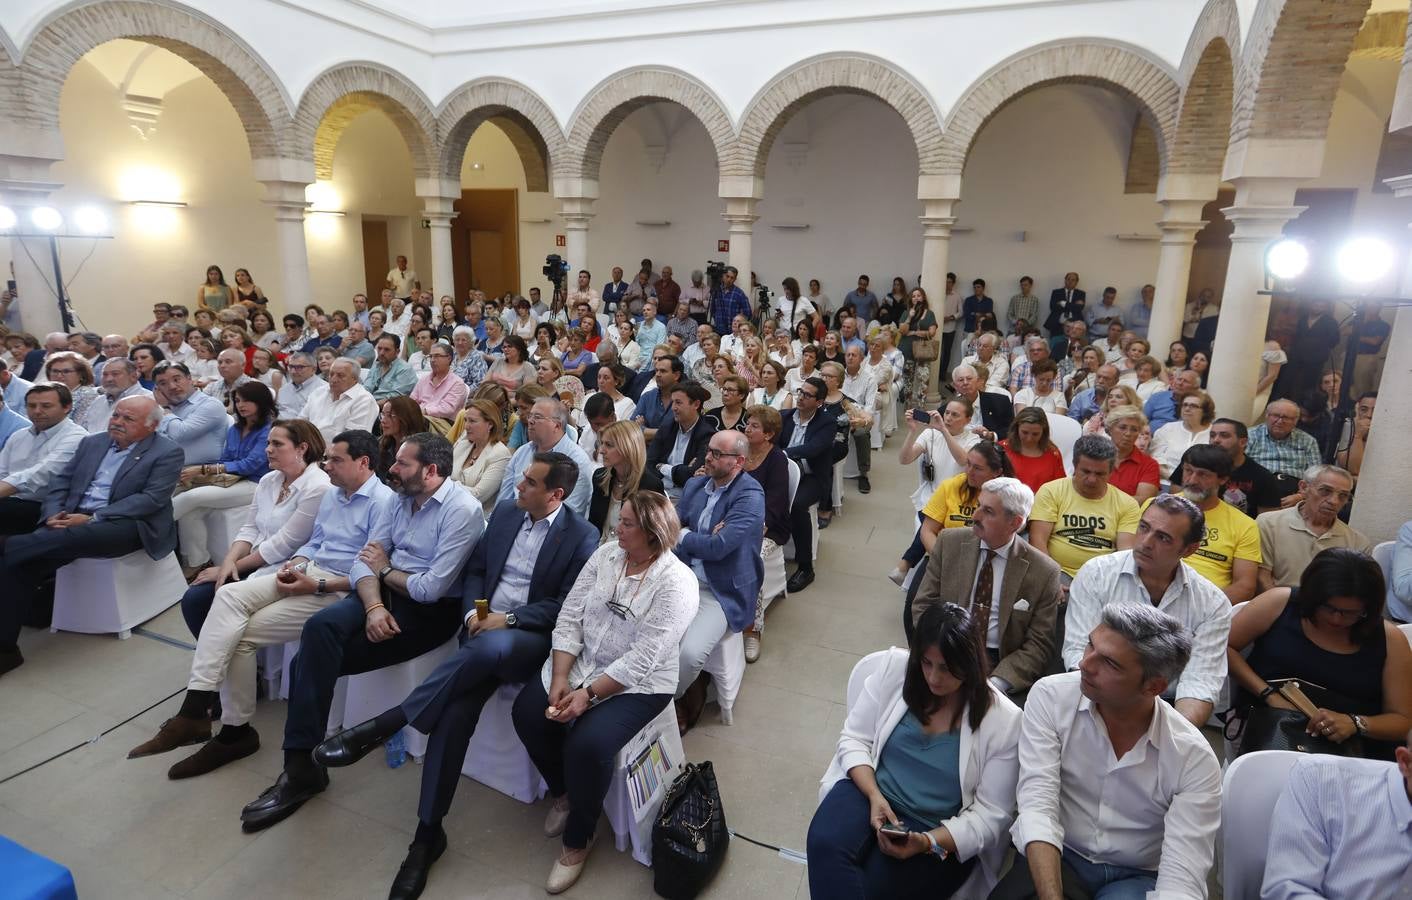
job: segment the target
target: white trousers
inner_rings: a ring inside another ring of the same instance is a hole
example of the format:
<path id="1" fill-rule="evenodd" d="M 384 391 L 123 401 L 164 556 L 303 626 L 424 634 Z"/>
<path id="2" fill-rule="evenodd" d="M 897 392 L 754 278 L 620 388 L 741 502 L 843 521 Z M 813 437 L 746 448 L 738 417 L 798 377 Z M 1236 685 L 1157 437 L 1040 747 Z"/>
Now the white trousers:
<path id="1" fill-rule="evenodd" d="M 210 485 L 198 486 L 173 496 L 173 515 L 177 526 L 181 558 L 188 568 L 208 562 L 220 562 L 225 550 L 216 558 L 208 547 L 207 514 L 236 507 L 248 507 L 256 496 L 257 482 L 245 479 L 226 487 Z"/>

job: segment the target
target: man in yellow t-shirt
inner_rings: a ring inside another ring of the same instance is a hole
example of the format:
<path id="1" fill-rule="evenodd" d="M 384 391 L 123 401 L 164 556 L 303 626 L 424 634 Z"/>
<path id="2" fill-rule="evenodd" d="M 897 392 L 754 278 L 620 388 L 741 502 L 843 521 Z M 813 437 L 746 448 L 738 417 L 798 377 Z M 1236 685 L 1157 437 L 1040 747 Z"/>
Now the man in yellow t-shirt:
<path id="1" fill-rule="evenodd" d="M 1073 453 L 1073 477 L 1047 482 L 1038 491 L 1030 519 L 1029 543 L 1055 560 L 1068 578 L 1072 578 L 1083 564 L 1092 558 L 1132 547 L 1140 517 L 1138 505 L 1132 496 L 1108 483 L 1116 458 L 1116 448 L 1106 436 L 1085 434 L 1075 442 Z"/>
<path id="2" fill-rule="evenodd" d="M 1258 527 L 1253 519 L 1222 499 L 1223 491 L 1233 469 L 1233 462 L 1227 450 L 1212 445 L 1194 444 L 1183 454 L 1181 465 L 1182 495 L 1201 508 L 1205 517 L 1205 532 L 1199 549 L 1186 559 L 1187 563 L 1222 590 L 1233 604 L 1250 600 L 1257 591 L 1258 570 L 1263 561 Z"/>

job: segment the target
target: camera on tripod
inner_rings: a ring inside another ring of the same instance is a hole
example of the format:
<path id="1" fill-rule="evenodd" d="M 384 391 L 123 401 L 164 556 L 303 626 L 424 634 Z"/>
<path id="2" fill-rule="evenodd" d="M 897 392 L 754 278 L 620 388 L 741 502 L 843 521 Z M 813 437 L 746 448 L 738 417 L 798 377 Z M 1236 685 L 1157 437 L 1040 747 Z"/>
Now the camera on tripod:
<path id="1" fill-rule="evenodd" d="M 542 270 L 543 275 L 555 286 L 556 290 L 562 290 L 565 280 L 570 268 L 569 262 L 557 254 L 551 254 L 546 257 L 544 266 Z"/>
<path id="2" fill-rule="evenodd" d="M 724 262 L 718 261 L 708 261 L 705 268 L 709 288 L 712 293 L 718 293 L 722 285 L 722 281 L 728 265 Z"/>

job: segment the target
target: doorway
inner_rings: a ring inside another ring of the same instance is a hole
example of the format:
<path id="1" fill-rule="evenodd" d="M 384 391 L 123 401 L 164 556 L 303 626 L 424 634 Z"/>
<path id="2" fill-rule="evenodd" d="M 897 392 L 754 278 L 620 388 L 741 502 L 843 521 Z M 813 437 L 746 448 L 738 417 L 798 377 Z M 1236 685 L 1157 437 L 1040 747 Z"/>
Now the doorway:
<path id="1" fill-rule="evenodd" d="M 518 295 L 520 291 L 518 208 L 518 189 L 465 189 L 455 207 L 459 214 L 451 222 L 455 299 L 458 312 L 463 312 L 467 291 L 474 289 L 484 291 L 488 297 L 498 297 L 507 292 Z"/>
<path id="2" fill-rule="evenodd" d="M 391 267 L 389 259 L 389 242 L 387 222 L 383 220 L 364 217 L 361 222 L 362 232 L 363 261 L 365 272 L 365 289 L 370 308 L 379 305 L 382 290 L 385 285 L 387 274 Z"/>

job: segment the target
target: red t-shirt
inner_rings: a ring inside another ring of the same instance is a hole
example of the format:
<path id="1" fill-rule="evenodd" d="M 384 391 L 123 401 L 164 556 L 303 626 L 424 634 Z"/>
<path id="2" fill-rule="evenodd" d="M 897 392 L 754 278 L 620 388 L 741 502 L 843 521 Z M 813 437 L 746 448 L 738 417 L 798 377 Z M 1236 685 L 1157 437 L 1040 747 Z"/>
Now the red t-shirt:
<path id="1" fill-rule="evenodd" d="M 1127 459 L 1118 465 L 1109 478 L 1109 483 L 1129 494 L 1134 496 L 1139 485 L 1145 483 L 1160 487 L 1160 473 L 1158 465 L 1154 458 L 1138 450 L 1134 449 Z"/>
<path id="2" fill-rule="evenodd" d="M 1015 470 L 1015 477 L 1037 493 L 1040 487 L 1047 482 L 1067 476 L 1063 463 L 1062 456 L 1058 449 L 1051 446 L 1047 452 L 1037 457 L 1025 456 L 1009 447 L 1007 441 L 1002 441 L 1001 445 L 1006 451 Z"/>

